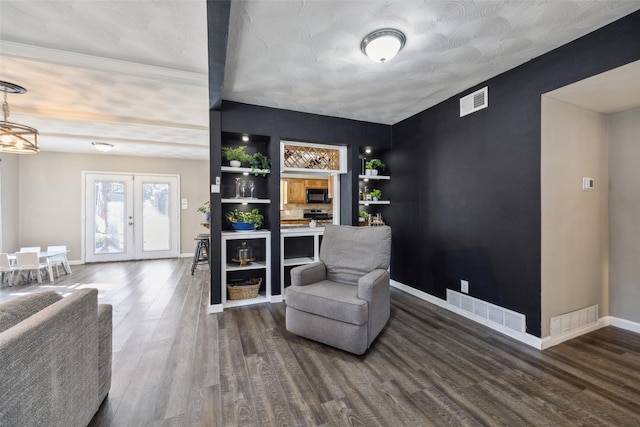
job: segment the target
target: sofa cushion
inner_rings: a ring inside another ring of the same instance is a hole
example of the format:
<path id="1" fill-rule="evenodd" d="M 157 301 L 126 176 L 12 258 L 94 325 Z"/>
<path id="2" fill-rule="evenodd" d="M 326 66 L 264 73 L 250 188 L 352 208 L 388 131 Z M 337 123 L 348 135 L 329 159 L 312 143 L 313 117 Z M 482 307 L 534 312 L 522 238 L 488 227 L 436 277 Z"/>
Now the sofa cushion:
<path id="1" fill-rule="evenodd" d="M 45 291 L 32 294 L 21 296 L 1 304 L 0 305 L 0 333 L 12 327 L 50 305 L 62 299 L 62 296 L 55 292 L 51 291 Z"/>
<path id="2" fill-rule="evenodd" d="M 287 305 L 301 311 L 329 318 L 356 325 L 362 325 L 367 321 L 368 315 L 368 305 L 366 301 L 362 300 L 357 297 L 358 286 L 353 286 L 326 280 L 307 286 L 291 286 L 287 288 L 286 300 Z"/>
<path id="3" fill-rule="evenodd" d="M 327 279 L 338 282 L 357 285 L 359 278 L 372 271 L 378 269 L 389 269 L 390 255 L 391 228 L 387 226 L 377 227 L 367 227 L 327 225 L 324 232 L 320 253 L 320 260 L 326 265 L 327 273 Z"/>

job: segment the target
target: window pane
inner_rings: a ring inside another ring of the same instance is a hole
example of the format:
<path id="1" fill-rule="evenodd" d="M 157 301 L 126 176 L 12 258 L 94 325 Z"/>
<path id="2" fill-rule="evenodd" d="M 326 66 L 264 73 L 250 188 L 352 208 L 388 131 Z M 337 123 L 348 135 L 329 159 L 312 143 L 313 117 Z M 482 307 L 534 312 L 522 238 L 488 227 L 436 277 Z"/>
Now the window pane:
<path id="1" fill-rule="evenodd" d="M 171 250 L 171 237 L 169 203 L 169 192 L 170 188 L 169 184 L 163 183 L 143 183 L 143 251 Z"/>
<path id="2" fill-rule="evenodd" d="M 95 181 L 95 242 L 94 253 L 121 253 L 125 251 L 124 233 L 126 225 L 126 221 L 125 214 L 126 210 L 124 193 L 125 187 L 124 183 L 113 181 Z"/>

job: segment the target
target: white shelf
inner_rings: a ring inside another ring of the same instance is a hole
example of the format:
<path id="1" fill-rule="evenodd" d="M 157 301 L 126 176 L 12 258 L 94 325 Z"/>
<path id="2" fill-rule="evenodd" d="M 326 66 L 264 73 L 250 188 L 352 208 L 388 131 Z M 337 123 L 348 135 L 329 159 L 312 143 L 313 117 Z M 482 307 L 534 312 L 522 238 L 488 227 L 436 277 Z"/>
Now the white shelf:
<path id="1" fill-rule="evenodd" d="M 360 200 L 359 203 L 361 205 L 389 205 L 391 201 L 387 200 L 371 201 L 366 201 Z"/>
<path id="2" fill-rule="evenodd" d="M 231 173 L 237 173 L 242 174 L 246 173 L 253 174 L 265 174 L 270 173 L 270 170 L 264 170 L 260 169 L 252 170 L 251 168 L 241 167 L 236 168 L 228 166 L 222 166 L 221 169 L 222 172 Z"/>
<path id="3" fill-rule="evenodd" d="M 286 266 L 292 266 L 309 264 L 314 262 L 314 258 L 312 257 L 300 257 L 296 258 L 285 258 L 283 261 L 283 265 Z"/>
<path id="4" fill-rule="evenodd" d="M 221 198 L 221 203 L 234 204 L 241 203 L 262 204 L 269 204 L 271 203 L 270 199 L 247 198 L 246 198 L 223 198 L 222 200 Z"/>
<path id="5" fill-rule="evenodd" d="M 267 298 L 264 294 L 260 294 L 255 298 L 246 299 L 238 300 L 228 300 L 224 302 L 224 308 L 228 308 L 244 306 L 262 303 L 270 302 L 270 298 Z"/>
<path id="6" fill-rule="evenodd" d="M 358 178 L 360 179 L 379 180 L 390 180 L 391 177 L 387 175 L 359 175 Z"/>
<path id="7" fill-rule="evenodd" d="M 270 231 L 266 229 L 261 229 L 254 231 L 222 231 L 222 235 L 223 239 L 231 240 L 240 239 L 263 238 L 271 235 Z"/>
<path id="8" fill-rule="evenodd" d="M 243 271 L 248 270 L 265 269 L 267 264 L 263 261 L 254 261 L 244 266 L 241 266 L 237 263 L 227 263 L 226 271 Z"/>

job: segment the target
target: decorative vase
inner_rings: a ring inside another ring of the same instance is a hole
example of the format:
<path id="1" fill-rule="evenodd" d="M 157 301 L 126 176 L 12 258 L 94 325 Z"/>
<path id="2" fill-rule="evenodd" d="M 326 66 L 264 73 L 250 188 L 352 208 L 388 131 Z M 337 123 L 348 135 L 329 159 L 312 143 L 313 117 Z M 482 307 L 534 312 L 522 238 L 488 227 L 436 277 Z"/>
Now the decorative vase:
<path id="1" fill-rule="evenodd" d="M 236 160 L 231 160 L 230 162 L 230 166 L 236 168 L 240 167 L 241 166 L 241 162 Z"/>
<path id="2" fill-rule="evenodd" d="M 369 175 L 373 176 L 377 176 L 378 174 L 378 170 L 376 169 L 371 169 L 371 174 Z"/>
<path id="3" fill-rule="evenodd" d="M 205 221 L 206 223 L 210 223 L 210 220 L 211 216 L 210 212 L 205 212 L 204 217 L 205 215 Z"/>
<path id="4" fill-rule="evenodd" d="M 365 169 L 365 175 L 369 176 L 373 175 L 372 174 L 373 169 Z"/>
<path id="5" fill-rule="evenodd" d="M 253 223 L 241 222 L 233 222 L 232 225 L 235 231 L 251 231 L 255 230 L 254 224 Z"/>

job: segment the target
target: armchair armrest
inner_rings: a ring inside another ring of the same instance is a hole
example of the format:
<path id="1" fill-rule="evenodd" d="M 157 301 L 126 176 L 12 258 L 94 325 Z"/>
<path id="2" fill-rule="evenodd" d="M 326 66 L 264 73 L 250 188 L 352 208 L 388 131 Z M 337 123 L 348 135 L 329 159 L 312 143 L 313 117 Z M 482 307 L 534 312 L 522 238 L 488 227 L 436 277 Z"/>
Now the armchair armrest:
<path id="1" fill-rule="evenodd" d="M 320 262 L 314 262 L 314 263 L 298 266 L 291 269 L 291 286 L 302 286 L 321 281 L 326 279 L 326 267 L 324 263 Z"/>
<path id="2" fill-rule="evenodd" d="M 358 282 L 358 298 L 363 299 L 371 303 L 382 292 L 388 294 L 390 276 L 387 270 L 377 269 L 368 273 L 360 278 Z"/>
<path id="3" fill-rule="evenodd" d="M 373 340 L 385 326 L 390 316 L 390 291 L 389 287 L 390 281 L 390 275 L 387 270 L 377 269 L 359 278 L 357 297 L 368 302 L 369 310 L 369 321 L 367 322 L 368 334 L 367 345 L 369 346 Z"/>

